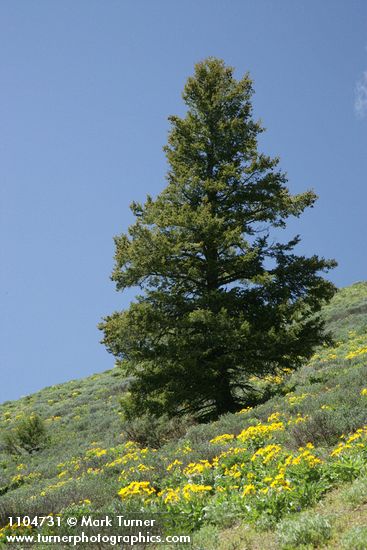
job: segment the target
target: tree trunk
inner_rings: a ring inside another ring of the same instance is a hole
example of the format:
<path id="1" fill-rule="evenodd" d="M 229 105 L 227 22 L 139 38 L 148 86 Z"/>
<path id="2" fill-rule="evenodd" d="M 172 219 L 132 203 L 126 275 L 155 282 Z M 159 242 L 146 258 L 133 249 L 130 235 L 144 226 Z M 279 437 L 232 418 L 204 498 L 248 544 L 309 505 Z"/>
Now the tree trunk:
<path id="1" fill-rule="evenodd" d="M 222 378 L 218 379 L 218 384 L 217 393 L 215 401 L 216 412 L 217 416 L 230 412 L 234 412 L 238 409 L 237 404 L 233 396 L 229 380 L 228 371 L 227 371 L 222 374 Z"/>

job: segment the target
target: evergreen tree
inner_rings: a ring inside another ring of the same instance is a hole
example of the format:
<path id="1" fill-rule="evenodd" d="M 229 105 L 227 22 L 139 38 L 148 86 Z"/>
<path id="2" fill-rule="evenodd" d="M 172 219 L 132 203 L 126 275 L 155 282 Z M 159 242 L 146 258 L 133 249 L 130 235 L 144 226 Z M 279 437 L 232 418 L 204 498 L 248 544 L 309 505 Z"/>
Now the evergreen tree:
<path id="1" fill-rule="evenodd" d="M 169 165 L 168 185 L 154 201 L 149 195 L 144 205 L 134 203 L 130 206 L 137 220 L 126 233 L 116 238 L 115 267 L 112 276 L 118 290 L 138 286 L 144 291 L 127 310 L 107 316 L 99 327 L 105 332 L 103 342 L 132 379 L 130 390 L 131 411 L 174 415 L 189 412 L 202 419 L 212 418 L 229 411 L 235 411 L 249 403 L 252 387 L 250 379 L 297 368 L 311 355 L 315 347 L 328 339 L 318 312 L 322 304 L 330 299 L 336 289 L 319 274 L 334 266 L 335 262 L 314 256 L 306 257 L 297 255 L 292 251 L 299 241 L 299 236 L 284 244 L 271 240 L 271 230 L 284 227 L 288 217 L 299 215 L 314 204 L 317 196 L 311 191 L 291 196 L 286 177 L 278 168 L 278 160 L 258 152 L 257 139 L 263 128 L 252 117 L 252 82 L 247 74 L 240 81 L 234 78 L 233 69 L 214 57 L 196 64 L 194 76 L 189 78 L 184 89 L 183 97 L 188 109 L 185 117 L 170 116 L 171 129 L 165 149 Z"/>

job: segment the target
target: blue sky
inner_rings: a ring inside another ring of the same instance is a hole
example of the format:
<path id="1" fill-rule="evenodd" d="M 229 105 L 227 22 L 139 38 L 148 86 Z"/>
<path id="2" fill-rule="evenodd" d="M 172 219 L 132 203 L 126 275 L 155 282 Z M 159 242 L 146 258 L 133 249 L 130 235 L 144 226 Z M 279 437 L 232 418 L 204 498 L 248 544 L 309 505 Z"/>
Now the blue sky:
<path id="1" fill-rule="evenodd" d="M 367 278 L 365 214 L 367 201 L 367 2 L 363 0 L 176 0 L 103 0 L 6 1 L 0 2 L 0 132 L 1 370 L 0 401 L 14 399 L 50 385 L 111 368 L 114 360 L 99 343 L 101 336 L 96 326 L 103 315 L 127 306 L 133 293 L 117 294 L 109 278 L 113 263 L 113 235 L 123 232 L 133 220 L 128 207 L 133 200 L 143 200 L 147 192 L 154 195 L 164 187 L 166 166 L 162 150 L 168 131 L 167 115 L 184 113 L 181 90 L 195 63 L 208 55 L 219 56 L 236 68 L 238 78 L 249 69 L 255 85 L 254 110 L 267 129 L 259 144 L 265 152 L 280 155 L 282 168 L 288 172 L 290 189 L 295 193 L 313 187 L 320 197 L 316 207 L 289 226 L 288 234 L 299 233 L 304 237 L 299 252 L 337 258 L 339 266 L 329 277 L 340 287 Z"/>

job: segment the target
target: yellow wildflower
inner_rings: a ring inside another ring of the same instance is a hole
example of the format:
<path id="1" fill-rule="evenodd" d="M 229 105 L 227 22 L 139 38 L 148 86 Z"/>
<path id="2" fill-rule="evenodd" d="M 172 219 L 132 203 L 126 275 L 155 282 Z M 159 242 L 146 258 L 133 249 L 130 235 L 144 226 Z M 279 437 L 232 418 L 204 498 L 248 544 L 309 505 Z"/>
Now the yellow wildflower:
<path id="1" fill-rule="evenodd" d="M 180 460 L 176 459 L 173 462 L 168 465 L 166 469 L 167 471 L 171 471 L 175 466 L 179 466 L 183 464 Z"/>
<path id="2" fill-rule="evenodd" d="M 171 488 L 166 488 L 158 493 L 158 497 L 163 497 L 163 502 L 166 504 L 175 503 L 179 501 L 180 499 L 180 488 L 175 488 L 177 489 Z"/>
<path id="3" fill-rule="evenodd" d="M 272 413 L 267 419 L 267 422 L 275 422 L 279 420 L 281 413 L 279 412 L 274 412 L 276 413 Z"/>
<path id="4" fill-rule="evenodd" d="M 251 426 L 242 431 L 237 437 L 240 441 L 254 440 L 260 437 L 267 437 L 276 431 L 284 430 L 284 426 L 283 422 L 276 422 L 271 424 L 266 425 L 261 423 L 255 426 Z"/>
<path id="5" fill-rule="evenodd" d="M 210 443 L 216 444 L 217 443 L 225 443 L 235 438 L 233 434 L 221 434 L 223 435 L 219 435 L 214 438 L 210 440 Z"/>
<path id="6" fill-rule="evenodd" d="M 245 414 L 249 412 L 254 408 L 252 407 L 247 407 L 245 408 L 244 408 L 237 412 L 239 413 L 236 414 Z"/>
<path id="7" fill-rule="evenodd" d="M 242 496 L 245 496 L 250 494 L 254 494 L 256 492 L 255 485 L 253 484 L 246 484 L 242 493 Z"/>
<path id="8" fill-rule="evenodd" d="M 127 486 L 122 488 L 118 493 L 121 499 L 125 499 L 131 496 L 141 495 L 145 496 L 146 495 L 151 495 L 157 491 L 151 486 L 149 480 L 144 482 L 132 482 Z"/>
<path id="9" fill-rule="evenodd" d="M 139 471 L 148 471 L 154 469 L 153 467 L 149 466 L 147 466 L 141 463 L 141 464 L 138 465 L 137 468 Z"/>
<path id="10" fill-rule="evenodd" d="M 238 464 L 234 464 L 231 468 L 226 468 L 224 472 L 224 475 L 227 476 L 235 478 L 235 479 L 241 477 L 242 475 L 242 473 L 239 465 Z M 241 466 L 243 467 L 244 465 L 242 464 Z"/>
<path id="11" fill-rule="evenodd" d="M 352 359 L 361 355 L 367 354 L 367 346 L 364 346 L 354 350 L 347 354 L 345 358 L 348 359 Z"/>
<path id="12" fill-rule="evenodd" d="M 271 444 L 257 450 L 253 455 L 251 459 L 251 461 L 255 461 L 258 457 L 261 457 L 264 464 L 266 464 L 272 460 L 281 450 L 281 446 L 279 445 Z"/>
<path id="13" fill-rule="evenodd" d="M 205 485 L 193 484 L 189 483 L 184 486 L 182 491 L 184 496 L 185 500 L 190 500 L 192 495 L 192 493 L 197 494 L 207 492 L 212 490 L 212 486 L 207 485 L 206 487 Z"/>
<path id="14" fill-rule="evenodd" d="M 190 463 L 184 470 L 184 474 L 189 476 L 203 473 L 206 470 L 211 468 L 213 466 L 206 460 L 201 460 L 197 463 Z"/>

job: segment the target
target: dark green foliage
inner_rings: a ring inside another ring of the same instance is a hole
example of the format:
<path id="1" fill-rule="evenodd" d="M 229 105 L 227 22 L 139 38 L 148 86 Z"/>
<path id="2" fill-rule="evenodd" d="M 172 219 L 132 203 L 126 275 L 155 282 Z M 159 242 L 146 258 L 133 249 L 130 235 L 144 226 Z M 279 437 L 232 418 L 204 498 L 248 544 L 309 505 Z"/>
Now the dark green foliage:
<path id="1" fill-rule="evenodd" d="M 150 447 L 157 448 L 161 447 L 171 440 L 176 440 L 184 436 L 187 430 L 193 422 L 188 419 L 169 418 L 166 414 L 159 417 L 155 417 L 151 415 L 145 414 L 135 418 L 125 421 L 124 426 L 124 433 L 128 439 L 136 442 L 144 447 Z"/>
<path id="2" fill-rule="evenodd" d="M 45 447 L 48 441 L 45 424 L 41 417 L 36 414 L 31 414 L 29 417 L 25 417 L 18 421 L 15 427 L 5 433 L 4 438 L 4 446 L 6 451 L 11 454 L 18 455 L 24 452 L 31 454 Z"/>
<path id="3" fill-rule="evenodd" d="M 118 290 L 138 286 L 145 291 L 128 310 L 109 315 L 100 326 L 104 333 L 104 344 L 119 360 L 125 373 L 134 377 L 131 387 L 131 400 L 137 414 L 146 411 L 158 415 L 165 412 L 172 416 L 189 412 L 203 420 L 255 403 L 250 376 L 260 377 L 299 367 L 305 359 L 310 357 L 315 346 L 327 341 L 318 313 L 322 304 L 329 300 L 335 288 L 318 274 L 334 266 L 335 262 L 313 256 L 309 258 L 296 255 L 293 250 L 300 240 L 298 236 L 285 243 L 275 242 L 270 230 L 285 227 L 287 218 L 299 215 L 314 204 L 317 196 L 311 191 L 296 195 L 290 195 L 285 174 L 278 169 L 278 159 L 258 152 L 257 137 L 264 129 L 252 117 L 252 83 L 248 75 L 240 80 L 234 78 L 232 69 L 219 60 L 211 58 L 196 65 L 194 76 L 188 79 L 182 96 L 188 109 L 185 118 L 170 117 L 171 129 L 165 150 L 169 164 L 168 185 L 154 201 L 149 195 L 144 205 L 134 203 L 131 208 L 137 219 L 126 234 L 116 237 L 115 267 L 112 276 Z"/>

